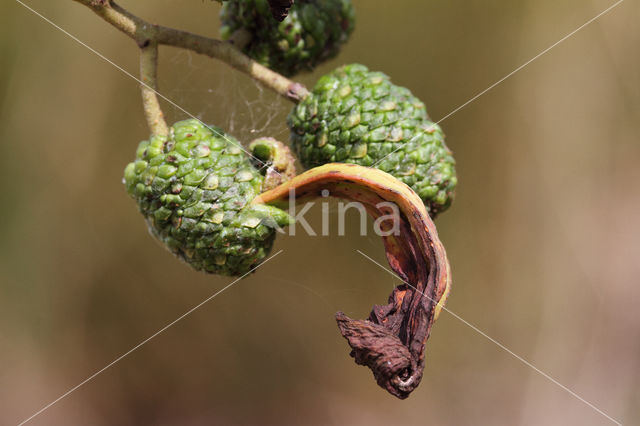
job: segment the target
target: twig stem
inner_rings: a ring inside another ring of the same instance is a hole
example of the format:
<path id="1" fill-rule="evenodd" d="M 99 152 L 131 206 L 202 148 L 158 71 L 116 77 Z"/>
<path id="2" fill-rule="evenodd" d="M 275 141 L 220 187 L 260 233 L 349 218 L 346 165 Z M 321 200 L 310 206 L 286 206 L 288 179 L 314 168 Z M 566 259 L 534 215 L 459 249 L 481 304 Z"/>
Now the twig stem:
<path id="1" fill-rule="evenodd" d="M 156 42 L 151 42 L 146 46 L 141 48 L 140 61 L 140 78 L 142 82 L 141 87 L 144 110 L 149 129 L 153 135 L 157 135 L 164 136 L 168 135 L 168 128 L 161 109 L 157 95 L 157 75 L 158 53 L 158 46 Z"/>
<path id="2" fill-rule="evenodd" d="M 223 61 L 234 68 L 247 74 L 259 82 L 292 102 L 297 103 L 310 93 L 304 86 L 285 77 L 254 61 L 240 51 L 231 43 L 202 36 L 188 32 L 149 23 L 134 15 L 110 0 L 73 0 L 88 7 L 106 21 L 136 41 L 141 48 L 153 43 L 172 46 L 187 49 Z"/>

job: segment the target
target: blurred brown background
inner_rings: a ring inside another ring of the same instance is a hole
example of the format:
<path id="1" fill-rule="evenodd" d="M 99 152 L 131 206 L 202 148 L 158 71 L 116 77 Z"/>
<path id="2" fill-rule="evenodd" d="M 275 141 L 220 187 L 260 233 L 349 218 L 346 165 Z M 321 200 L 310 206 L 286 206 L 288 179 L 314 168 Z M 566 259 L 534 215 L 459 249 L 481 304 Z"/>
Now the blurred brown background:
<path id="1" fill-rule="evenodd" d="M 441 124 L 458 161 L 459 191 L 453 208 L 436 221 L 454 269 L 454 287 L 447 307 L 626 425 L 640 423 L 640 56 L 639 3 L 629 0 Z M 153 241 L 121 183 L 123 168 L 146 133 L 137 83 L 15 2 L 0 2 L 0 128 L 2 189 L 0 215 L 0 424 L 17 424 L 232 280 L 192 272 Z M 354 251 L 361 250 L 384 263 L 383 245 L 376 236 L 359 237 L 355 213 L 348 236 L 279 238 L 276 248 L 284 253 L 33 420 L 33 425 L 376 424 L 487 425 L 612 424 L 604 417 L 445 312 L 435 326 L 427 350 L 427 366 L 422 385 L 407 401 L 398 401 L 376 386 L 369 370 L 355 365 L 332 317 L 336 310 L 364 318 L 373 304 L 386 301 L 394 279 Z M 612 0 L 505 0 L 393 1 L 355 0 L 359 18 L 355 35 L 339 57 L 301 80 L 307 84 L 342 63 L 360 62 L 384 71 L 425 101 L 434 120 L 442 117 L 612 4 Z M 223 64 L 170 48 L 161 50 L 161 91 L 204 121 L 224 126 L 245 142 L 258 135 L 288 136 L 284 119 L 291 106 Z M 30 5 L 130 72 L 137 73 L 137 51 L 132 42 L 72 0 L 26 0 Z M 122 5 L 153 21 L 217 37 L 217 3 L 195 0 L 127 0 Z M 166 105 L 169 122 L 184 118 L 182 113 Z M 311 222 L 319 225 L 320 208 L 316 208 Z"/>

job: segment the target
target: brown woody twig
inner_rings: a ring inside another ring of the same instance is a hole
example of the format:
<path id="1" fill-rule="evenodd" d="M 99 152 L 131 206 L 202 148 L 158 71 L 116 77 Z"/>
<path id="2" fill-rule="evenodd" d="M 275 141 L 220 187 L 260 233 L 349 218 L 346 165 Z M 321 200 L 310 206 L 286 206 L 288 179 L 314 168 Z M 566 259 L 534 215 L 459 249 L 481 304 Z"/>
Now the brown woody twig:
<path id="1" fill-rule="evenodd" d="M 303 85 L 288 79 L 251 59 L 245 55 L 232 43 L 209 38 L 188 32 L 150 23 L 134 15 L 110 0 L 73 0 L 88 7 L 106 21 L 133 39 L 142 48 L 152 44 L 173 46 L 190 50 L 223 61 L 238 70 L 247 74 L 266 87 L 271 89 L 280 95 L 295 103 L 307 96 L 309 92 Z"/>
<path id="2" fill-rule="evenodd" d="M 140 77 L 144 111 L 148 126 L 152 134 L 157 135 L 168 135 L 168 129 L 157 95 L 157 75 L 158 47 L 156 43 L 150 43 L 149 45 L 142 48 L 140 56 Z"/>

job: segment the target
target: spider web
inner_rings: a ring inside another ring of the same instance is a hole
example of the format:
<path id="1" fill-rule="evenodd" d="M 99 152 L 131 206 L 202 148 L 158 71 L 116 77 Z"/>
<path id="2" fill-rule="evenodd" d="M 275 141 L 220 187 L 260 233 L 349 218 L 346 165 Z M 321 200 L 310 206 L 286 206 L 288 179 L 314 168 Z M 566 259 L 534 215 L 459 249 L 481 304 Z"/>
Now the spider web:
<path id="1" fill-rule="evenodd" d="M 290 103 L 245 75 L 223 64 L 187 51 L 178 51 L 168 55 L 161 69 L 166 74 L 162 80 L 162 90 L 167 96 L 204 123 L 220 127 L 227 133 L 237 139 L 246 147 L 253 139 L 260 137 L 273 137 L 286 143 L 288 139 L 288 129 L 286 123 L 286 117 L 291 107 Z M 168 121 L 172 123 L 186 118 L 183 112 L 169 105 L 165 110 Z"/>

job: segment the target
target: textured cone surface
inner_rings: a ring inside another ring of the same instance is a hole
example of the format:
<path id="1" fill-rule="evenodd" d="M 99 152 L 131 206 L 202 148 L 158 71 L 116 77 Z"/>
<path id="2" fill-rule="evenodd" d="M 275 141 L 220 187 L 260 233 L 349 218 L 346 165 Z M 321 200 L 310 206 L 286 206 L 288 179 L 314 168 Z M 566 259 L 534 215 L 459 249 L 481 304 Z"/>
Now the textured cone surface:
<path id="1" fill-rule="evenodd" d="M 337 55 L 341 46 L 348 38 L 354 27 L 355 21 L 355 13 L 350 0 L 296 0 L 289 12 L 289 16 L 281 22 L 274 20 L 267 0 L 231 0 L 224 3 L 221 13 L 222 27 L 221 31 L 223 38 L 228 39 L 235 31 L 245 29 L 252 37 L 251 41 L 245 46 L 244 51 L 249 56 L 260 63 L 281 73 L 290 76 L 302 71 L 309 71 L 322 62 Z"/>
<path id="2" fill-rule="evenodd" d="M 284 211 L 268 206 L 247 206 L 260 192 L 263 178 L 252 165 L 238 142 L 226 135 L 218 128 L 205 126 L 196 120 L 188 120 L 174 124 L 168 137 L 153 136 L 149 141 L 140 142 L 136 155 L 136 160 L 125 168 L 125 183 L 127 191 L 136 201 L 149 226 L 151 233 L 164 243 L 169 250 L 198 270 L 225 275 L 239 275 L 245 273 L 258 264 L 269 254 L 275 237 L 275 225 L 288 225 L 289 217 Z"/>
<path id="3" fill-rule="evenodd" d="M 329 162 L 343 162 L 378 168 L 389 173 L 411 187 L 423 200 L 432 216 L 447 209 L 452 201 L 457 180 L 455 172 L 455 161 L 444 141 L 444 135 L 440 127 L 428 119 L 425 105 L 405 88 L 394 85 L 385 74 L 370 71 L 364 66 L 355 64 L 342 67 L 321 78 L 310 95 L 295 107 L 288 118 L 293 146 L 305 168 L 312 168 Z"/>

